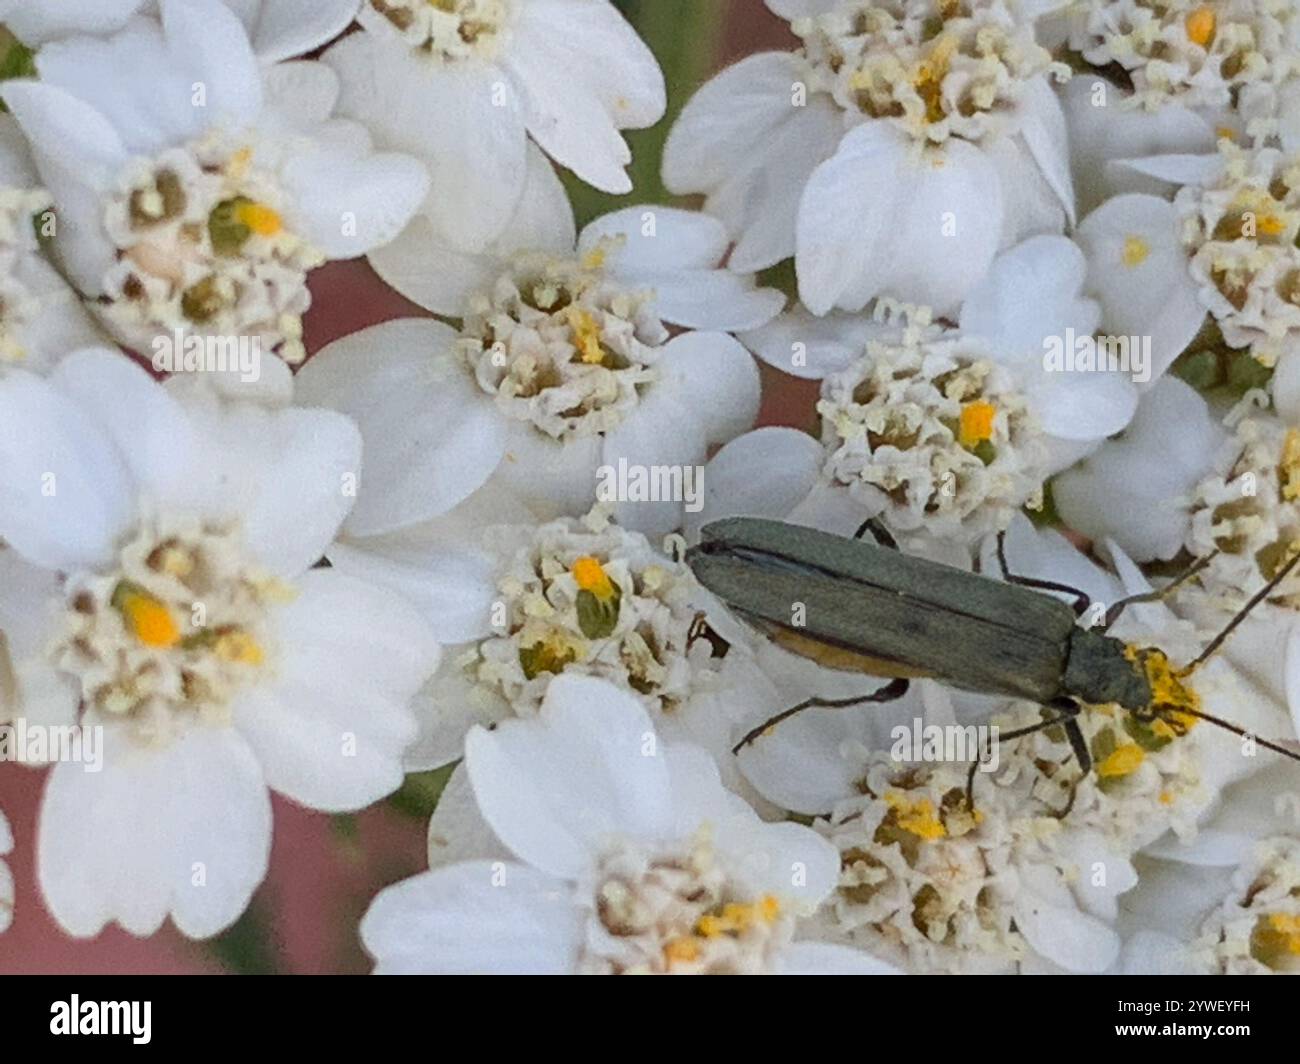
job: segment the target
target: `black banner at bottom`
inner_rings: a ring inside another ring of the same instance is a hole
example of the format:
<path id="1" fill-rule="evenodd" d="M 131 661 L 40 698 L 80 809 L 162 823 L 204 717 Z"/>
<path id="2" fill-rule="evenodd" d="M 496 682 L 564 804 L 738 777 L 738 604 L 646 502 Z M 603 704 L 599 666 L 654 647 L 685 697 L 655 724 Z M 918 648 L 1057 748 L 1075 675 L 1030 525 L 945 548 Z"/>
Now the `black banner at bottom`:
<path id="1" fill-rule="evenodd" d="M 1286 980 L 1134 977 L 966 978 L 959 984 L 942 977 L 804 981 L 758 992 L 752 982 L 702 988 L 649 990 L 642 982 L 632 999 L 626 989 L 589 983 L 583 987 L 531 985 L 526 991 L 482 984 L 466 989 L 465 980 L 366 977 L 280 978 L 274 984 L 245 977 L 31 977 L 0 978 L 0 1013 L 5 1051 L 67 1043 L 90 1049 L 108 1043 L 139 1050 L 262 1048 L 323 1049 L 336 1056 L 353 1047 L 372 1053 L 395 1038 L 403 1045 L 424 1040 L 433 1052 L 487 1037 L 497 1052 L 514 1037 L 525 1047 L 555 1049 L 557 1037 L 574 1045 L 608 1040 L 611 1026 L 627 1025 L 639 1039 L 714 1036 L 733 1049 L 758 1034 L 768 1041 L 777 1033 L 811 1035 L 807 1023 L 825 1022 L 828 1029 L 811 1043 L 845 1034 L 841 994 L 851 1016 L 882 1036 L 895 1024 L 897 1040 L 931 1053 L 947 1045 L 965 1052 L 982 1027 L 1025 1045 L 1034 1037 L 1076 1050 L 1124 1042 L 1204 1042 L 1230 1051 L 1231 1043 L 1292 1035 L 1297 1028 L 1296 985 Z"/>

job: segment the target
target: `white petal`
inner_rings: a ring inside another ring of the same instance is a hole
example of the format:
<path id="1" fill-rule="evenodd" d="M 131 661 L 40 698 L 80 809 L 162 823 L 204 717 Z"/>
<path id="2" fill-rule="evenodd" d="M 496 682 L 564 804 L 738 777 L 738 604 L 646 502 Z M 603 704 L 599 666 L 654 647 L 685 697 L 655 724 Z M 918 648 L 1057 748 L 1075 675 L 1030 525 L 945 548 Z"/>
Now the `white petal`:
<path id="1" fill-rule="evenodd" d="M 631 192 L 631 183 L 624 170 L 632 156 L 618 129 L 652 124 L 664 111 L 663 81 L 653 56 L 612 6 L 563 0 L 538 0 L 521 8 L 514 39 L 502 61 L 518 84 L 528 132 L 547 153 L 588 183 L 608 193 Z M 604 63 L 590 61 L 587 37 L 608 51 Z"/>
<path id="2" fill-rule="evenodd" d="M 1134 419 L 1123 436 L 1106 444 L 1086 461 L 1055 478 L 1053 497 L 1067 525 L 1096 540 L 1110 535 L 1137 561 L 1173 557 L 1181 548 L 1189 520 L 1184 501 L 1187 492 L 1208 472 L 1225 435 L 1204 401 L 1190 386 L 1175 377 L 1164 377 L 1143 398 Z"/>
<path id="3" fill-rule="evenodd" d="M 864 356 L 869 339 L 881 339 L 898 331 L 887 325 L 875 322 L 869 316 L 833 311 L 821 317 L 812 315 L 802 306 L 796 306 L 763 327 L 740 334 L 739 338 L 760 359 L 776 369 L 799 378 L 819 380 L 846 368 Z"/>
<path id="4" fill-rule="evenodd" d="M 894 975 L 903 974 L 897 968 L 880 960 L 861 950 L 831 943 L 813 942 L 795 942 L 785 948 L 777 959 L 778 973 L 784 975 Z"/>
<path id="5" fill-rule="evenodd" d="M 814 171 L 803 196 L 799 216 L 797 264 L 801 299 L 812 312 L 822 314 L 834 306 L 857 311 L 879 293 L 933 307 L 939 315 L 951 312 L 988 267 L 1001 239 L 1004 195 L 996 166 L 978 148 L 961 140 L 914 157 L 898 131 L 882 122 L 869 122 L 846 135 L 834 157 Z"/>
<path id="6" fill-rule="evenodd" d="M 375 898 L 361 923 L 360 932 L 365 948 L 377 959 L 375 974 L 516 974 L 555 975 L 572 973 L 581 943 L 582 914 L 566 884 L 521 865 L 477 860 L 422 874 L 385 889 Z"/>
<path id="7" fill-rule="evenodd" d="M 118 537 L 136 517 L 134 484 L 110 437 L 79 405 L 44 380 L 18 370 L 0 379 L 0 537 L 31 562 L 58 570 L 92 565 L 106 560 Z"/>
<path id="8" fill-rule="evenodd" d="M 109 188 L 130 156 L 118 133 L 104 116 L 87 104 L 57 87 L 20 79 L 0 85 L 0 93 L 27 135 L 44 184 L 58 205 L 61 219 L 55 246 L 74 281 L 84 293 L 97 294 L 106 270 L 115 262 L 115 249 L 102 231 L 100 190 Z"/>
<path id="9" fill-rule="evenodd" d="M 422 158 L 431 174 L 431 191 L 425 209 L 441 234 L 466 250 L 481 250 L 507 223 L 523 189 L 526 170 L 526 138 L 518 101 L 501 72 L 479 64 L 435 64 L 402 45 L 395 47 L 371 33 L 349 35 L 329 49 L 323 58 L 339 75 L 342 87 L 338 112 L 363 123 L 374 134 L 378 146 Z"/>
<path id="10" fill-rule="evenodd" d="M 263 62 L 273 63 L 313 51 L 342 33 L 353 20 L 359 6 L 358 0 L 261 0 L 256 26 L 249 29 L 255 51 Z"/>
<path id="11" fill-rule="evenodd" d="M 432 627 L 438 642 L 457 643 L 489 635 L 491 607 L 496 597 L 495 560 L 488 554 L 467 543 L 458 549 L 372 549 L 364 539 L 347 544 L 337 542 L 328 549 L 328 557 L 335 569 L 402 595 L 414 604 Z"/>
<path id="12" fill-rule="evenodd" d="M 253 123 L 262 108 L 263 100 L 259 63 L 253 52 L 244 27 L 227 7 L 209 0 L 159 0 L 164 35 L 170 52 L 187 75 L 192 72 L 193 76 L 184 100 L 193 111 L 193 82 L 202 83 L 206 87 L 204 127 L 224 125 L 237 129 Z"/>
<path id="13" fill-rule="evenodd" d="M 505 437 L 504 421 L 465 371 L 445 357 L 454 331 L 439 322 L 411 319 L 389 322 L 363 330 L 327 345 L 304 366 L 295 380 L 299 402 L 322 404 L 350 416 L 360 428 L 363 441 L 363 473 L 359 494 L 346 526 L 351 535 L 372 535 L 411 524 L 448 511 L 486 481 L 500 461 Z"/>
<path id="14" fill-rule="evenodd" d="M 760 380 L 756 364 L 747 349 L 725 332 L 691 332 L 677 336 L 665 346 L 660 366 L 664 377 L 676 382 L 678 399 L 696 418 L 709 444 L 725 443 L 751 427 L 757 415 L 760 401 Z"/>
<path id="15" fill-rule="evenodd" d="M 710 461 L 705 470 L 705 503 L 701 514 L 692 518 L 692 528 L 729 516 L 762 516 L 782 519 L 806 496 L 815 482 L 824 459 L 824 452 L 819 442 L 807 434 L 791 428 L 767 426 L 742 435 L 725 445 Z"/>
<path id="16" fill-rule="evenodd" d="M 239 519 L 246 547 L 267 570 L 282 577 L 293 578 L 319 561 L 352 507 L 358 471 L 362 469 L 362 439 L 353 422 L 335 411 L 297 407 L 270 409 L 249 403 L 226 403 L 216 410 L 189 408 L 192 418 L 202 418 L 203 443 L 217 450 L 208 463 L 217 478 L 201 497 L 207 511 Z"/>
<path id="17" fill-rule="evenodd" d="M 616 833 L 651 839 L 661 837 L 673 819 L 667 764 L 658 749 L 650 719 L 638 700 L 607 682 L 563 674 L 552 680 L 537 718 L 506 721 L 492 733 L 477 727 L 466 739 L 466 764 L 481 810 L 502 842 L 518 857 L 539 870 L 563 878 L 576 878 L 595 859 L 597 846 Z"/>
<path id="18" fill-rule="evenodd" d="M 869 122 L 846 133 L 834 156 L 814 169 L 803 192 L 797 223 L 797 262 L 800 297 L 811 312 L 820 315 L 841 304 L 851 288 L 868 292 L 858 306 L 845 305 L 845 309 L 857 310 L 866 302 L 887 267 L 875 258 L 886 241 L 884 233 L 895 207 L 892 190 L 900 183 L 905 147 L 901 134 L 885 123 Z"/>
<path id="19" fill-rule="evenodd" d="M 295 600 L 278 612 L 275 619 L 279 650 L 274 685 L 237 695 L 233 708 L 235 723 L 259 757 L 270 787 L 311 808 L 339 811 L 361 808 L 397 789 L 404 776 L 402 756 L 417 732 L 409 700 L 437 665 L 439 649 L 427 627 L 411 605 L 390 592 L 329 570 L 313 570 L 299 581 Z"/>
<path id="20" fill-rule="evenodd" d="M 1084 974 L 1104 972 L 1114 963 L 1119 953 L 1120 941 L 1115 932 L 1103 922 L 1074 908 L 1067 897 L 1045 896 L 1023 883 L 1013 901 L 1016 925 L 1034 950 L 1050 961 L 1071 972 Z"/>
<path id="21" fill-rule="evenodd" d="M 1075 196 L 1071 177 L 1067 130 L 1061 106 L 1049 83 L 1047 75 L 1040 75 L 1026 86 L 1021 134 L 1034 160 L 1063 207 L 1069 224 L 1073 226 L 1075 219 Z"/>
<path id="22" fill-rule="evenodd" d="M 1187 256 L 1181 244 L 1176 212 L 1173 205 L 1151 196 L 1133 194 L 1114 197 L 1083 220 L 1078 228 L 1078 239 L 1089 260 L 1089 290 L 1102 302 L 1104 327 L 1115 335 L 1152 337 L 1153 375 L 1158 377 L 1188 345 L 1200 329 L 1206 315 L 1188 271 Z"/>
<path id="23" fill-rule="evenodd" d="M 286 192 L 292 197 L 292 228 L 329 257 L 338 259 L 355 257 L 391 241 L 405 228 L 430 192 L 430 177 L 424 166 L 412 156 L 393 153 L 352 156 L 323 145 L 295 152 L 280 173 Z"/>
<path id="24" fill-rule="evenodd" d="M 618 128 L 646 128 L 659 122 L 666 110 L 666 91 L 663 74 L 653 53 L 613 3 L 591 3 L 586 0 L 533 0 L 522 7 L 518 30 L 521 47 L 544 49 L 567 60 L 560 68 L 575 84 L 600 103 Z"/>
<path id="25" fill-rule="evenodd" d="M 15 0 L 2 11 L 5 24 L 20 40 L 32 45 L 73 33 L 107 34 L 122 27 L 140 7 L 144 0 L 43 0 L 38 4 Z"/>
<path id="26" fill-rule="evenodd" d="M 601 216 L 586 226 L 579 237 L 578 250 L 581 255 L 589 254 L 604 241 L 613 241 L 604 259 L 606 269 L 617 276 L 633 280 L 689 268 L 710 269 L 721 263 L 729 244 L 725 228 L 717 219 L 696 212 L 654 205 L 641 205 L 626 208 Z"/>
<path id="27" fill-rule="evenodd" d="M 507 252 L 539 250 L 566 254 L 574 247 L 575 227 L 572 211 L 562 185 L 545 155 L 529 142 L 526 184 L 515 211 L 489 251 L 479 254 L 458 249 L 440 237 L 433 221 L 426 215 L 418 215 L 394 241 L 370 252 L 370 261 L 382 278 L 406 297 L 436 313 L 452 317 L 463 317 L 469 297 L 488 290 L 505 267 L 502 259 Z"/>
<path id="28" fill-rule="evenodd" d="M 51 376 L 51 383 L 79 404 L 85 415 L 109 436 L 124 461 L 137 488 L 157 503 L 183 495 L 200 444 L 182 406 L 141 368 L 115 351 L 99 348 L 75 352 L 63 360 Z"/>
<path id="29" fill-rule="evenodd" d="M 1045 338 L 1063 336 L 1065 328 L 1073 328 L 1078 335 L 1092 335 L 1100 317 L 1097 303 L 1080 295 L 1087 271 L 1087 262 L 1081 250 L 1068 237 L 1044 235 L 1030 238 L 998 256 L 983 280 L 972 289 L 961 309 L 959 323 L 963 334 L 978 336 L 988 341 L 1000 356 L 1030 355 L 1041 367 Z"/>
<path id="30" fill-rule="evenodd" d="M 1123 192 L 1158 192 L 1168 187 L 1146 178 L 1127 167 L 1116 166 L 1113 161 L 1177 152 L 1207 153 L 1215 150 L 1215 132 L 1207 120 L 1177 104 L 1167 104 L 1153 111 L 1129 105 L 1124 91 L 1100 77 L 1078 76 L 1060 90 L 1070 136 L 1072 163 L 1081 216 L 1092 210 L 1109 197 Z"/>
<path id="31" fill-rule="evenodd" d="M 704 464 L 707 453 L 706 436 L 707 428 L 694 408 L 686 405 L 690 398 L 674 377 L 664 377 L 654 390 L 642 398 L 638 407 L 620 426 L 605 436 L 601 457 L 604 469 L 617 470 L 621 459 L 630 467 L 639 467 L 648 474 L 655 466 L 681 470 L 682 495 L 686 495 L 688 469 L 696 476 L 695 491 L 699 492 L 698 469 Z M 616 511 L 620 525 L 641 532 L 653 541 L 679 527 L 682 522 L 683 504 L 692 500 L 683 499 L 619 499 Z M 721 412 L 723 420 L 717 428 L 744 417 L 744 412 L 734 394 Z"/>
<path id="32" fill-rule="evenodd" d="M 663 177 L 669 190 L 678 194 L 709 192 L 726 181 L 741 160 L 745 159 L 796 112 L 792 95 L 794 85 L 807 72 L 794 56 L 785 52 L 766 52 L 752 55 L 731 66 L 710 80 L 690 99 L 671 129 L 663 154 Z"/>
<path id="33" fill-rule="evenodd" d="M 465 861 L 486 860 L 512 862 L 513 858 L 497 838 L 479 810 L 464 762 L 456 765 L 439 798 L 428 827 L 428 856 L 430 869 L 434 870 Z"/>
<path id="34" fill-rule="evenodd" d="M 603 442 L 599 436 L 570 437 L 561 442 L 536 429 L 529 423 L 512 420 L 507 424 L 503 458 L 488 486 L 514 493 L 540 518 L 545 519 L 568 513 L 585 512 L 595 500 L 597 469 L 601 462 Z"/>
<path id="35" fill-rule="evenodd" d="M 184 934 L 196 938 L 214 935 L 238 918 L 265 872 L 270 848 L 271 807 L 257 761 L 240 736 L 228 727 L 191 727 L 165 748 L 137 746 L 119 725 L 107 724 L 103 728 L 104 758 L 101 772 L 87 772 L 84 765 L 65 761 L 54 766 L 45 791 L 39 825 L 38 876 L 47 905 L 66 932 L 78 937 L 93 936 L 114 919 L 134 935 L 153 934 L 169 914 Z"/>

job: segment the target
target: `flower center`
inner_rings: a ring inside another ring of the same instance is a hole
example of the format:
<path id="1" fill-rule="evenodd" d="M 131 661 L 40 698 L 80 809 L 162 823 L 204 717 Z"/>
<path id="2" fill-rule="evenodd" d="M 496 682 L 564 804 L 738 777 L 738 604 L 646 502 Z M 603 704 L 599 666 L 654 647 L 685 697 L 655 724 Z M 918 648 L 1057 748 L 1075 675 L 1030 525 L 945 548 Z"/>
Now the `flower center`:
<path id="1" fill-rule="evenodd" d="M 368 0 L 368 6 L 395 28 L 412 47 L 444 61 L 454 61 L 477 57 L 489 57 L 495 53 L 503 27 L 510 13 L 509 0 Z"/>
<path id="2" fill-rule="evenodd" d="M 793 938 L 794 917 L 780 899 L 772 895 L 754 896 L 734 882 L 718 862 L 706 832 L 702 832 L 686 848 L 653 854 L 627 843 L 614 847 L 600 862 L 592 881 L 592 909 L 579 970 L 589 974 L 764 974 L 772 971 L 775 954 Z"/>
<path id="3" fill-rule="evenodd" d="M 698 586 L 686 567 L 657 555 L 643 536 L 608 525 L 595 532 L 578 520 L 561 520 L 539 528 L 531 544 L 517 553 L 499 584 L 505 617 L 499 633 L 470 651 L 464 664 L 479 683 L 506 699 L 518 714 L 536 712 L 551 676 L 568 670 L 601 677 L 637 693 L 652 709 L 668 713 L 709 683 L 720 667 L 707 640 L 693 638 Z"/>
<path id="4" fill-rule="evenodd" d="M 1210 971 L 1222 974 L 1300 974 L 1300 842 L 1291 837 L 1276 837 L 1260 843 L 1252 860 L 1237 871 L 1233 884 L 1234 891 L 1206 921 L 1193 948 L 1193 957 Z"/>
<path id="5" fill-rule="evenodd" d="M 1245 418 L 1236 425 L 1237 457 L 1230 468 L 1202 479 L 1193 493 L 1186 547 L 1196 558 L 1211 558 L 1198 577 L 1202 600 L 1220 610 L 1234 612 L 1290 559 L 1300 541 L 1300 432 L 1264 418 Z M 1271 601 L 1300 607 L 1300 580 L 1289 579 Z"/>
<path id="6" fill-rule="evenodd" d="M 823 419 L 822 439 L 828 455 L 824 471 L 829 479 L 883 514 L 888 523 L 904 533 L 926 528 L 949 535 L 964 522 L 979 528 L 1003 527 L 1021 505 L 1034 505 L 1041 491 L 1042 442 L 1025 402 L 1006 372 L 963 341 L 931 340 L 914 343 L 905 340 L 902 344 L 870 343 L 864 360 L 825 381 L 818 410 Z"/>
<path id="7" fill-rule="evenodd" d="M 499 279 L 491 292 L 474 298 L 464 321 L 458 350 L 478 382 L 508 416 L 528 423 L 555 440 L 589 436 L 611 431 L 638 402 L 641 392 L 657 378 L 653 367 L 669 334 L 650 308 L 650 293 L 631 293 L 608 281 L 601 270 L 602 255 L 597 251 L 582 261 L 563 260 L 543 255 L 521 255 L 512 271 Z"/>
<path id="8" fill-rule="evenodd" d="M 1222 175 L 1209 187 L 1186 186 L 1176 198 L 1183 220 L 1183 239 L 1191 257 L 1191 274 L 1200 287 L 1201 297 L 1217 321 L 1228 344 L 1234 348 L 1249 347 L 1252 357 L 1270 367 L 1286 345 L 1300 335 L 1300 188 L 1300 158 L 1287 158 L 1275 149 L 1242 149 L 1223 139 L 1218 145 L 1224 165 Z"/>
<path id="9" fill-rule="evenodd" d="M 1019 24 L 1000 0 L 878 0 L 874 2 L 843 4 L 830 15 L 796 20 L 792 28 L 801 39 L 812 70 L 812 88 L 830 93 L 844 109 L 896 122 L 919 140 L 940 142 L 954 135 L 974 142 L 1003 129 L 1022 96 L 1027 81 L 1049 70 L 1064 80 L 1069 70 L 1052 62 L 1050 53 L 1035 43 L 1031 27 Z"/>
<path id="10" fill-rule="evenodd" d="M 1130 76 L 1138 103 L 1152 110 L 1174 99 L 1189 107 L 1221 108 L 1234 105 L 1243 86 L 1278 82 L 1300 70 L 1288 39 L 1297 26 L 1296 9 L 1291 0 L 1245 0 L 1231 3 L 1200 0 L 1084 0 L 1072 8 L 1068 46 L 1099 71 L 1116 63 Z"/>
<path id="11" fill-rule="evenodd" d="M 68 584 L 66 623 L 52 654 L 59 667 L 79 679 L 84 705 L 98 711 L 104 719 L 126 721 L 141 742 L 165 742 L 191 718 L 225 724 L 229 699 L 240 688 L 263 674 L 273 649 L 267 628 L 267 607 L 292 595 L 292 590 L 246 563 L 238 531 L 188 519 L 148 522 L 121 550 L 116 568 L 75 579 Z"/>
<path id="12" fill-rule="evenodd" d="M 127 345 L 145 346 L 159 335 L 173 336 L 177 331 L 214 336 L 254 336 L 291 364 L 303 359 L 301 316 L 310 304 L 306 273 L 324 261 L 321 255 L 287 229 L 278 206 L 285 198 L 275 179 L 254 166 L 249 148 L 232 150 L 213 137 L 137 165 L 127 174 L 119 192 L 108 197 L 104 224 L 119 253 L 104 282 L 106 304 L 99 309 L 109 325 Z"/>

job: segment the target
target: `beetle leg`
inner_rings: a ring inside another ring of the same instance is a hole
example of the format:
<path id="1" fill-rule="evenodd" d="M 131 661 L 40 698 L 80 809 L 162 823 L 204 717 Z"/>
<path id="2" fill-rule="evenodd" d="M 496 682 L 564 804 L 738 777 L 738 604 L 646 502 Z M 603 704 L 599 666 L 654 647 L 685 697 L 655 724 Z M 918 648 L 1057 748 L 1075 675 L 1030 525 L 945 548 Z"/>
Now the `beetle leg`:
<path id="1" fill-rule="evenodd" d="M 736 754 L 760 736 L 785 720 L 809 708 L 842 708 L 865 704 L 890 702 L 902 697 L 909 688 L 909 680 L 905 678 L 896 678 L 886 685 L 867 695 L 840 699 L 825 699 L 814 697 L 805 700 L 775 715 L 749 731 L 732 749 L 732 753 Z"/>
<path id="2" fill-rule="evenodd" d="M 1104 631 L 1114 624 L 1129 605 L 1147 602 L 1160 601 L 1174 593 L 1181 586 L 1208 566 L 1219 552 L 1217 549 L 1210 554 L 1194 562 L 1168 584 L 1159 589 L 1127 597 L 1115 603 L 1107 610 L 1100 630 Z"/>
<path id="3" fill-rule="evenodd" d="M 1058 710 L 1058 716 L 999 735 L 997 740 L 999 744 L 1011 741 L 1046 730 L 1057 725 L 1063 726 L 1074 753 L 1082 769 L 1080 780 L 1091 770 L 1092 760 L 1084 737 L 1076 719 L 1081 710 L 1077 704 L 1068 699 L 1059 699 L 1049 704 L 1048 708 Z M 972 764 L 968 774 L 966 794 L 967 808 L 974 811 L 973 790 L 975 773 L 982 761 L 977 759 Z M 1073 806 L 1073 788 L 1070 801 L 1064 811 L 1056 815 L 1064 817 Z M 1075 782 L 1076 789 L 1079 781 Z"/>
<path id="4" fill-rule="evenodd" d="M 710 644 L 711 652 L 711 658 L 718 659 L 724 658 L 730 649 L 730 643 L 710 626 L 703 612 L 697 612 L 687 632 L 687 645 L 689 649 L 698 639 L 704 639 Z"/>
<path id="5" fill-rule="evenodd" d="M 897 542 L 893 536 L 885 527 L 877 516 L 864 521 L 854 534 L 853 539 L 861 539 L 866 532 L 870 531 L 873 537 L 879 545 L 894 550 L 899 550 Z"/>
<path id="6" fill-rule="evenodd" d="M 1012 584 L 1043 590 L 1060 592 L 1074 596 L 1075 600 L 1073 608 L 1077 616 L 1082 616 L 1092 606 L 1092 600 L 1086 592 L 1065 584 L 1012 574 L 1009 570 L 1005 550 L 1005 531 L 1001 531 L 997 534 L 996 545 L 996 555 L 1005 581 Z"/>

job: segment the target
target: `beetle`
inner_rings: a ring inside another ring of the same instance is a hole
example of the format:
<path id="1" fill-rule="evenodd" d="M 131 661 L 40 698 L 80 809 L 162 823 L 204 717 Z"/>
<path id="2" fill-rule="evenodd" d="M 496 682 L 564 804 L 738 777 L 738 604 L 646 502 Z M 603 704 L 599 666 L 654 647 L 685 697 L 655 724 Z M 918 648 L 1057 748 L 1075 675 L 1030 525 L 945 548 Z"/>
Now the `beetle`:
<path id="1" fill-rule="evenodd" d="M 741 618 L 786 649 L 831 668 L 890 678 L 891 683 L 865 696 L 836 699 L 809 698 L 752 728 L 733 749 L 735 753 L 786 719 L 811 707 L 844 707 L 901 698 L 913 678 L 931 678 L 964 690 L 1033 701 L 1055 712 L 1040 723 L 1002 734 L 1000 742 L 1061 725 L 1085 777 L 1093 762 L 1077 717 L 1087 705 L 1117 704 L 1141 722 L 1163 721 L 1176 734 L 1184 734 L 1194 717 L 1244 736 L 1245 729 L 1205 712 L 1189 677 L 1216 651 L 1253 608 L 1266 599 L 1300 561 L 1300 551 L 1287 562 L 1190 664 L 1177 669 L 1160 649 L 1125 642 L 1105 633 L 1129 604 L 1165 598 L 1207 565 L 1214 555 L 1200 560 L 1165 587 L 1114 603 L 1096 628 L 1081 627 L 1076 620 L 1092 606 L 1087 594 L 1065 585 L 1011 574 L 1006 564 L 1004 534 L 997 538 L 997 555 L 1006 582 L 902 553 L 881 524 L 868 520 L 852 539 L 773 520 L 739 517 L 709 523 L 684 557 L 700 583 Z M 1257 737 L 1256 744 L 1299 761 L 1300 754 Z M 1074 608 L 1047 591 L 1074 595 Z M 861 538 L 870 530 L 877 543 Z"/>

